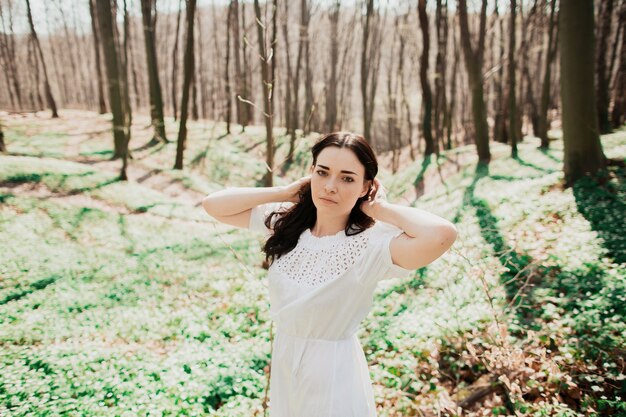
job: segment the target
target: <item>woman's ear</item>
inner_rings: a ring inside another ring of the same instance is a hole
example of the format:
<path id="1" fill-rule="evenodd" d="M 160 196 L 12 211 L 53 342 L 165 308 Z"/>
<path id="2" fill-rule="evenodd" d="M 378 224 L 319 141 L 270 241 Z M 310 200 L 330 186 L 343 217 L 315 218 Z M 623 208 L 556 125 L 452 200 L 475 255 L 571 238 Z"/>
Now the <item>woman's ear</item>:
<path id="1" fill-rule="evenodd" d="M 363 189 L 360 195 L 360 197 L 362 197 L 367 196 L 371 189 L 373 182 L 372 180 L 369 180 L 365 182 Z"/>

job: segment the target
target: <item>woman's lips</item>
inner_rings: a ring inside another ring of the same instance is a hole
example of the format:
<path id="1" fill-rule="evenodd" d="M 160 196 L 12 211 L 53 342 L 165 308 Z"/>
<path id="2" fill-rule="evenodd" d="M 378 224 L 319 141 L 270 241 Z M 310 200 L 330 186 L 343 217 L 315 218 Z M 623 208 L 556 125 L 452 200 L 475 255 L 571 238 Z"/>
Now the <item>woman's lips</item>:
<path id="1" fill-rule="evenodd" d="M 322 197 L 320 197 L 321 200 L 326 201 L 330 203 L 335 203 L 336 205 L 336 202 L 332 200 Z"/>

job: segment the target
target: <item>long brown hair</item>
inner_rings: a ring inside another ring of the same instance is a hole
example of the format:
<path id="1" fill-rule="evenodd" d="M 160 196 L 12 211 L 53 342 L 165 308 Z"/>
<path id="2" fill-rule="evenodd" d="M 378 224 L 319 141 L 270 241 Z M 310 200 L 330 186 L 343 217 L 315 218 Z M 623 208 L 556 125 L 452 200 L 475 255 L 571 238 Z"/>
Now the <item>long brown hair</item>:
<path id="1" fill-rule="evenodd" d="M 263 248 L 266 255 L 266 261 L 272 263 L 276 259 L 289 252 L 297 245 L 300 235 L 308 228 L 312 228 L 316 222 L 317 212 L 312 197 L 310 182 L 299 191 L 299 201 L 286 211 L 273 211 L 265 220 L 265 224 L 268 228 L 273 224 L 274 234 L 268 238 Z M 376 157 L 370 146 L 362 136 L 351 132 L 334 132 L 322 136 L 314 145 L 311 150 L 313 159 L 313 166 L 315 166 L 319 153 L 328 146 L 335 146 L 339 148 L 347 148 L 353 151 L 365 168 L 365 180 L 373 181 L 378 172 L 378 165 Z M 369 197 L 369 192 L 357 200 L 351 211 L 345 230 L 346 235 L 355 235 L 364 231 L 373 225 L 374 220 L 362 211 L 359 205 Z M 273 216 L 278 216 L 274 223 Z"/>

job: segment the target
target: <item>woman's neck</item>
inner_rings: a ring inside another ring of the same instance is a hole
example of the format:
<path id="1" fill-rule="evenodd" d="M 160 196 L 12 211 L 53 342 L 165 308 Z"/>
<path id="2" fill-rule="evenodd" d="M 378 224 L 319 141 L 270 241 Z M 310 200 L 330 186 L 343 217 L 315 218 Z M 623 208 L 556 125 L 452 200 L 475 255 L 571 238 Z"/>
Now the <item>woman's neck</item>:
<path id="1" fill-rule="evenodd" d="M 330 236 L 334 235 L 338 233 L 346 228 L 349 216 L 333 217 L 320 217 L 318 212 L 318 216 L 315 224 L 310 230 L 312 235 L 317 237 Z"/>

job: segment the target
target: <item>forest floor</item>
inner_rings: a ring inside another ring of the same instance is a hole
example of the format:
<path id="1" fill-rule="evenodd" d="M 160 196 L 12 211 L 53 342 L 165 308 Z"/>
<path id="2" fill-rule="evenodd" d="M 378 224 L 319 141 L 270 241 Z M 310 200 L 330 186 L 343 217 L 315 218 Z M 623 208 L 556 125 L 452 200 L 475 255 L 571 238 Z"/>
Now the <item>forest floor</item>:
<path id="1" fill-rule="evenodd" d="M 0 156 L 0 225 L 2 262 L 0 268 L 0 415 L 211 415 L 229 417 L 263 415 L 271 348 L 271 331 L 259 235 L 214 222 L 199 206 L 203 195 L 226 186 L 258 186 L 265 170 L 263 126 L 237 127 L 227 136 L 224 123 L 190 122 L 184 170 L 173 170 L 177 124 L 167 119 L 168 144 L 145 148 L 152 135 L 148 117 L 134 117 L 127 182 L 117 181 L 121 162 L 113 160 L 110 115 L 63 109 L 61 119 L 53 120 L 46 113 L 1 115 L 9 154 Z M 455 222 L 460 236 L 447 254 L 407 279 L 382 280 L 376 290 L 373 310 L 363 323 L 359 336 L 369 363 L 380 417 L 401 416 L 480 415 L 586 416 L 626 415 L 626 230 L 626 174 L 623 168 L 611 167 L 602 182 L 587 177 L 571 188 L 562 188 L 562 140 L 554 140 L 547 151 L 538 150 L 538 138 L 528 137 L 519 145 L 519 158 L 511 158 L 509 146 L 492 142 L 492 161 L 487 169 L 477 166 L 474 146 L 464 146 L 427 159 L 410 160 L 405 149 L 398 172 L 389 172 L 390 155 L 382 154 L 380 175 L 390 201 L 420 207 Z M 284 164 L 289 145 L 283 129 L 277 129 L 275 185 L 286 184 L 306 174 L 315 135 L 298 139 L 292 165 Z M 606 156 L 622 161 L 626 155 L 626 129 L 601 137 Z"/>

